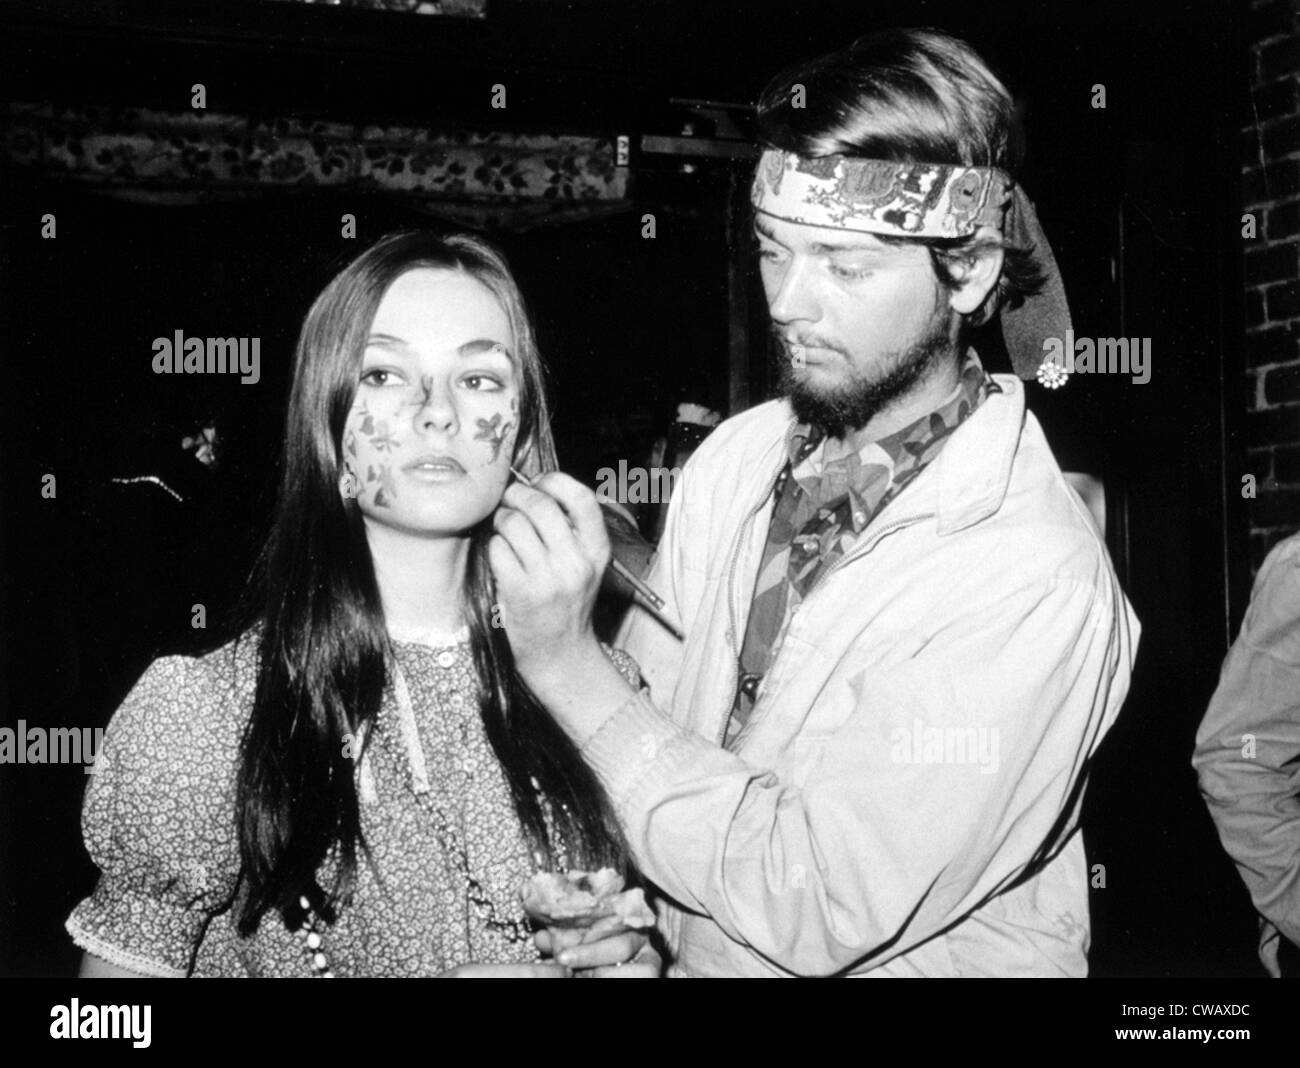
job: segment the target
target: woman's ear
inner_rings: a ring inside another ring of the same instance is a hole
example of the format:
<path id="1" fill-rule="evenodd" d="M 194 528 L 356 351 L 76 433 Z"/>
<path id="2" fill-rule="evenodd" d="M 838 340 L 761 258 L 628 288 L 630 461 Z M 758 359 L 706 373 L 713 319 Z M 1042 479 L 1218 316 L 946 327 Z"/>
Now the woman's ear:
<path id="1" fill-rule="evenodd" d="M 360 482 L 349 464 L 345 464 L 339 478 L 339 488 L 341 496 L 345 503 L 350 500 L 355 500 L 359 496 Z"/>
<path id="2" fill-rule="evenodd" d="M 1001 274 L 1004 258 L 997 230 L 990 226 L 982 226 L 977 230 L 972 249 L 965 255 L 951 259 L 948 264 L 954 284 L 947 294 L 950 308 L 963 315 L 969 315 L 980 308 L 994 288 Z"/>

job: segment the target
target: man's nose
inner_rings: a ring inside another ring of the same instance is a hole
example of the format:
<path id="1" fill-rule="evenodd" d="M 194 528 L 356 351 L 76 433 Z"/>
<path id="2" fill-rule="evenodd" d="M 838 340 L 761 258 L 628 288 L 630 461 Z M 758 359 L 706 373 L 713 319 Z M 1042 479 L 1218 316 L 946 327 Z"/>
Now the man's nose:
<path id="1" fill-rule="evenodd" d="M 803 257 L 794 256 L 769 297 L 769 312 L 772 319 L 780 324 L 798 321 L 815 321 L 820 317 L 819 310 L 812 284 L 810 261 Z"/>

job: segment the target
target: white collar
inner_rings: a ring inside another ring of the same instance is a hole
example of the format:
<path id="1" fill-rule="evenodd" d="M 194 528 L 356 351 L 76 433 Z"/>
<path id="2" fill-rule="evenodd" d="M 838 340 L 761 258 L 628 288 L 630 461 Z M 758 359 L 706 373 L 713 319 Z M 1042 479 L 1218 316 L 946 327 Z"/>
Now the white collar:
<path id="1" fill-rule="evenodd" d="M 389 625 L 387 629 L 391 640 L 397 642 L 420 645 L 437 649 L 454 647 L 469 641 L 469 629 L 467 624 L 453 631 L 413 627 L 401 627 Z"/>

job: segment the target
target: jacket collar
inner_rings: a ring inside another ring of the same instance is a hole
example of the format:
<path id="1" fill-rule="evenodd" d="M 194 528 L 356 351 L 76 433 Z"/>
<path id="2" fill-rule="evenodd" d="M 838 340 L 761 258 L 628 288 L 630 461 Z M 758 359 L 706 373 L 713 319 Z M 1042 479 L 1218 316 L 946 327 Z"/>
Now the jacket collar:
<path id="1" fill-rule="evenodd" d="M 991 376 L 1002 389 L 989 395 L 980 406 L 957 430 L 931 466 L 937 500 L 938 534 L 942 536 L 959 531 L 992 515 L 1000 508 L 1005 497 L 1025 415 L 1025 395 L 1023 381 L 1012 375 L 998 374 Z"/>
<path id="2" fill-rule="evenodd" d="M 991 374 L 1002 391 L 990 393 L 956 431 L 940 453 L 910 488 L 890 503 L 876 520 L 901 513 L 933 512 L 937 517 L 937 533 L 942 536 L 954 533 L 997 513 L 1005 497 L 1025 415 L 1024 383 L 1015 375 Z M 764 471 L 768 495 L 776 478 L 788 458 L 785 444 L 797 424 L 786 398 L 778 401 L 786 431 L 767 446 L 754 469 Z M 929 507 L 917 506 L 922 493 L 929 495 Z"/>

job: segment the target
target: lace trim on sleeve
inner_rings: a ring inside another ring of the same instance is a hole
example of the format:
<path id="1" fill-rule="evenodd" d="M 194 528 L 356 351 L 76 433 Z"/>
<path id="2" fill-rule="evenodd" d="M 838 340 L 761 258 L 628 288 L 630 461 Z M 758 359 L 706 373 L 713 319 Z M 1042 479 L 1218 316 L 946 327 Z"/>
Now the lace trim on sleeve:
<path id="1" fill-rule="evenodd" d="M 112 964 L 146 976 L 172 978 L 186 978 L 186 972 L 130 952 L 102 939 L 82 926 L 75 917 L 70 917 L 65 926 L 73 941 L 78 947 Z"/>

